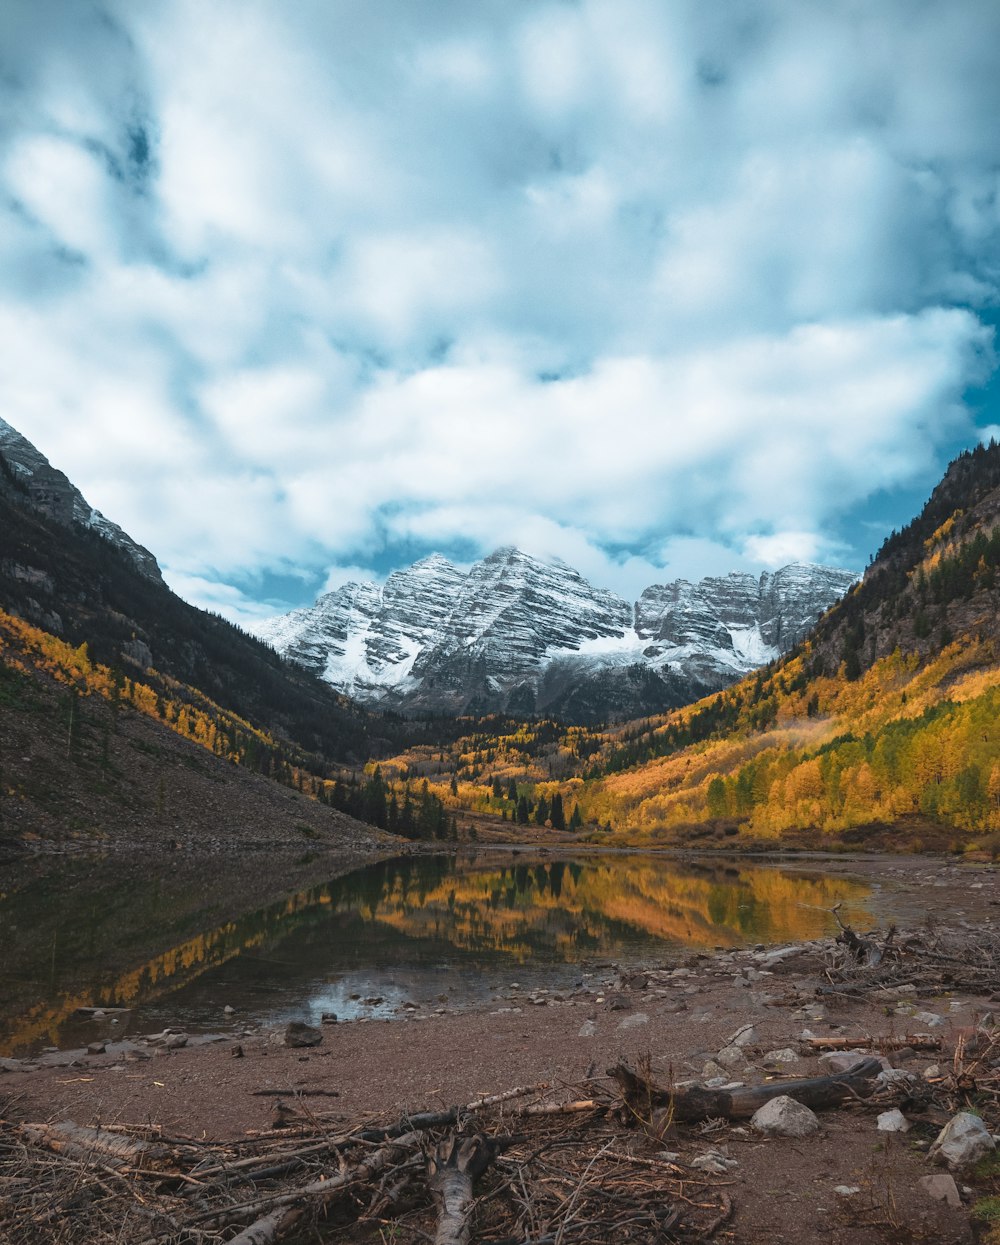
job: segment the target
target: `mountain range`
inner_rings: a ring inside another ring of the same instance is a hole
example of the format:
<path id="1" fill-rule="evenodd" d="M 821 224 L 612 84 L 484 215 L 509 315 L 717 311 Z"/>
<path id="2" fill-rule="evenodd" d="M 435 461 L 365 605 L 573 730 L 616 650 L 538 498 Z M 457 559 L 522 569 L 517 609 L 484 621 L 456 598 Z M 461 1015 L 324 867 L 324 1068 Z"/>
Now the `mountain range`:
<path id="1" fill-rule="evenodd" d="M 851 571 L 797 563 L 758 577 L 738 572 L 693 583 L 684 580 L 648 587 L 634 604 L 592 585 L 563 561 L 543 562 L 516 548 L 503 547 L 464 572 L 437 553 L 390 575 L 382 588 L 371 582 L 351 583 L 320 597 L 314 605 L 257 624 L 255 634 L 338 690 L 362 702 L 412 713 L 545 715 L 584 723 L 641 716 L 681 706 L 730 684 L 789 650 L 857 578 Z"/>

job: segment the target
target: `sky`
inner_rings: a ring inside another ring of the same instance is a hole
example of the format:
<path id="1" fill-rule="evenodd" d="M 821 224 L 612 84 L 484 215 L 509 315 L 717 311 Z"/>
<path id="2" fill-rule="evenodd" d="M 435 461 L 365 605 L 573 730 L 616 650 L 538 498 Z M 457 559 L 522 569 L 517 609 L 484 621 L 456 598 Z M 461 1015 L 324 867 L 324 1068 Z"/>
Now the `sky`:
<path id="1" fill-rule="evenodd" d="M 647 584 L 809 560 L 861 569 L 889 531 L 911 519 L 953 455 L 1000 430 L 994 335 L 1000 289 L 1000 4 L 984 0 L 285 0 L 5 0 L 0 7 L 0 414 L 66 472 L 89 500 L 157 555 L 168 581 L 183 597 L 248 625 L 352 579 L 377 578 L 434 550 L 466 564 L 506 543 L 569 562 L 595 583 L 634 598 Z"/>

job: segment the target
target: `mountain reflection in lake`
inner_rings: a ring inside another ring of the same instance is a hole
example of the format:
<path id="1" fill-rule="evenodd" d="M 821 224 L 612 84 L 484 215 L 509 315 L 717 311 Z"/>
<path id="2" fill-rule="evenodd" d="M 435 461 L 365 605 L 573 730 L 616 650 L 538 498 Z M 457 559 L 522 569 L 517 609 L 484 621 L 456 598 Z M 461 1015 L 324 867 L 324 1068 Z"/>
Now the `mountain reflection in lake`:
<path id="1" fill-rule="evenodd" d="M 817 937 L 832 928 L 831 906 L 845 900 L 851 920 L 863 924 L 869 887 L 848 880 L 720 861 L 694 863 L 628 855 L 567 859 L 516 857 L 409 857 L 389 860 L 303 890 L 215 928 L 195 930 L 178 942 L 176 918 L 166 926 L 175 939 L 142 963 L 116 964 L 107 947 L 60 967 L 54 951 L 51 969 L 12 1014 L 0 1016 L 0 1049 L 15 1051 L 93 1035 L 72 1018 L 80 1006 L 132 1006 L 131 1029 L 143 1031 L 162 1022 L 221 1029 L 225 1005 L 234 1007 L 240 1023 L 294 1016 L 318 1020 L 324 1010 L 344 1017 L 393 1015 L 404 1001 L 435 1005 L 446 996 L 452 1004 L 491 997 L 499 983 L 571 985 L 591 961 L 656 958 L 671 947 L 728 947 Z M 66 910 L 64 941 L 78 925 L 79 914 Z M 60 946 L 60 930 L 52 929 L 52 948 Z"/>

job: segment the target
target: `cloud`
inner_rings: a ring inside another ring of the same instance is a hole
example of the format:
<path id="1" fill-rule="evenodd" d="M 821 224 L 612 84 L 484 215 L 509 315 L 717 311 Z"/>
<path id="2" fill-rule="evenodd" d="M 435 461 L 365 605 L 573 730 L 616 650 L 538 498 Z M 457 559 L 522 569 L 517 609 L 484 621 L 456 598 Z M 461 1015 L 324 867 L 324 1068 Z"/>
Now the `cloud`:
<path id="1" fill-rule="evenodd" d="M 1 12 L 0 329 L 5 344 L 4 415 L 67 471 L 92 501 L 158 554 L 174 582 L 237 613 L 250 610 L 246 576 L 298 566 L 317 580 L 409 559 L 437 546 L 469 559 L 507 541 L 560 557 L 629 596 L 654 579 L 766 566 L 793 555 L 863 564 L 868 551 L 844 542 L 843 517 L 872 498 L 932 480 L 952 451 L 977 437 L 962 396 L 993 369 L 988 315 L 1000 296 L 1000 83 L 992 63 L 1000 16 L 992 0 L 811 6 L 748 0 L 739 22 L 713 5 L 632 0 L 446 0 L 435 6 L 331 0 L 72 4 L 40 0 Z"/>

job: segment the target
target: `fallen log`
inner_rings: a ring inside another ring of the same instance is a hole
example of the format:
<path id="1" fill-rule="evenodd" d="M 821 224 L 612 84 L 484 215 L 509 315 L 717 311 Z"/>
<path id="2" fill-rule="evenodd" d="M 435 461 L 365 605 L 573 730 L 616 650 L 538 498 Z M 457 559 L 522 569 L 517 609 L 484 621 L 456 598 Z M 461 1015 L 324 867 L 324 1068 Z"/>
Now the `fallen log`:
<path id="1" fill-rule="evenodd" d="M 942 1048 L 942 1039 L 925 1034 L 899 1036 L 887 1036 L 878 1037 L 864 1036 L 855 1038 L 837 1037 L 814 1038 L 804 1039 L 803 1044 L 817 1050 L 849 1050 L 859 1046 L 866 1046 L 874 1048 L 884 1053 L 908 1048 L 918 1051 L 936 1051 Z"/>
<path id="2" fill-rule="evenodd" d="M 658 1087 L 622 1062 L 608 1069 L 608 1075 L 618 1082 L 626 1105 L 644 1124 L 653 1126 L 659 1136 L 670 1122 L 696 1122 L 712 1118 L 738 1119 L 749 1118 L 763 1105 L 774 1098 L 786 1095 L 811 1108 L 835 1106 L 848 1099 L 867 1097 L 872 1091 L 871 1081 L 881 1070 L 880 1059 L 873 1057 L 865 1060 L 849 1072 L 805 1079 L 787 1079 L 756 1086 L 744 1086 L 728 1090 L 719 1090 L 698 1086 L 668 1090 Z"/>
<path id="3" fill-rule="evenodd" d="M 172 1163 L 174 1156 L 169 1147 L 96 1127 L 77 1125 L 69 1120 L 53 1124 L 31 1123 L 15 1126 L 16 1130 L 26 1141 L 55 1153 L 83 1161 L 99 1160 L 106 1167 L 115 1168 L 157 1166 Z"/>
<path id="4" fill-rule="evenodd" d="M 471 1211 L 473 1203 L 473 1182 L 493 1161 L 499 1151 L 497 1142 L 480 1134 L 468 1137 L 452 1136 L 439 1144 L 427 1159 L 427 1174 L 429 1186 L 439 1207 L 439 1218 L 434 1245 L 468 1245 L 471 1234 Z"/>

